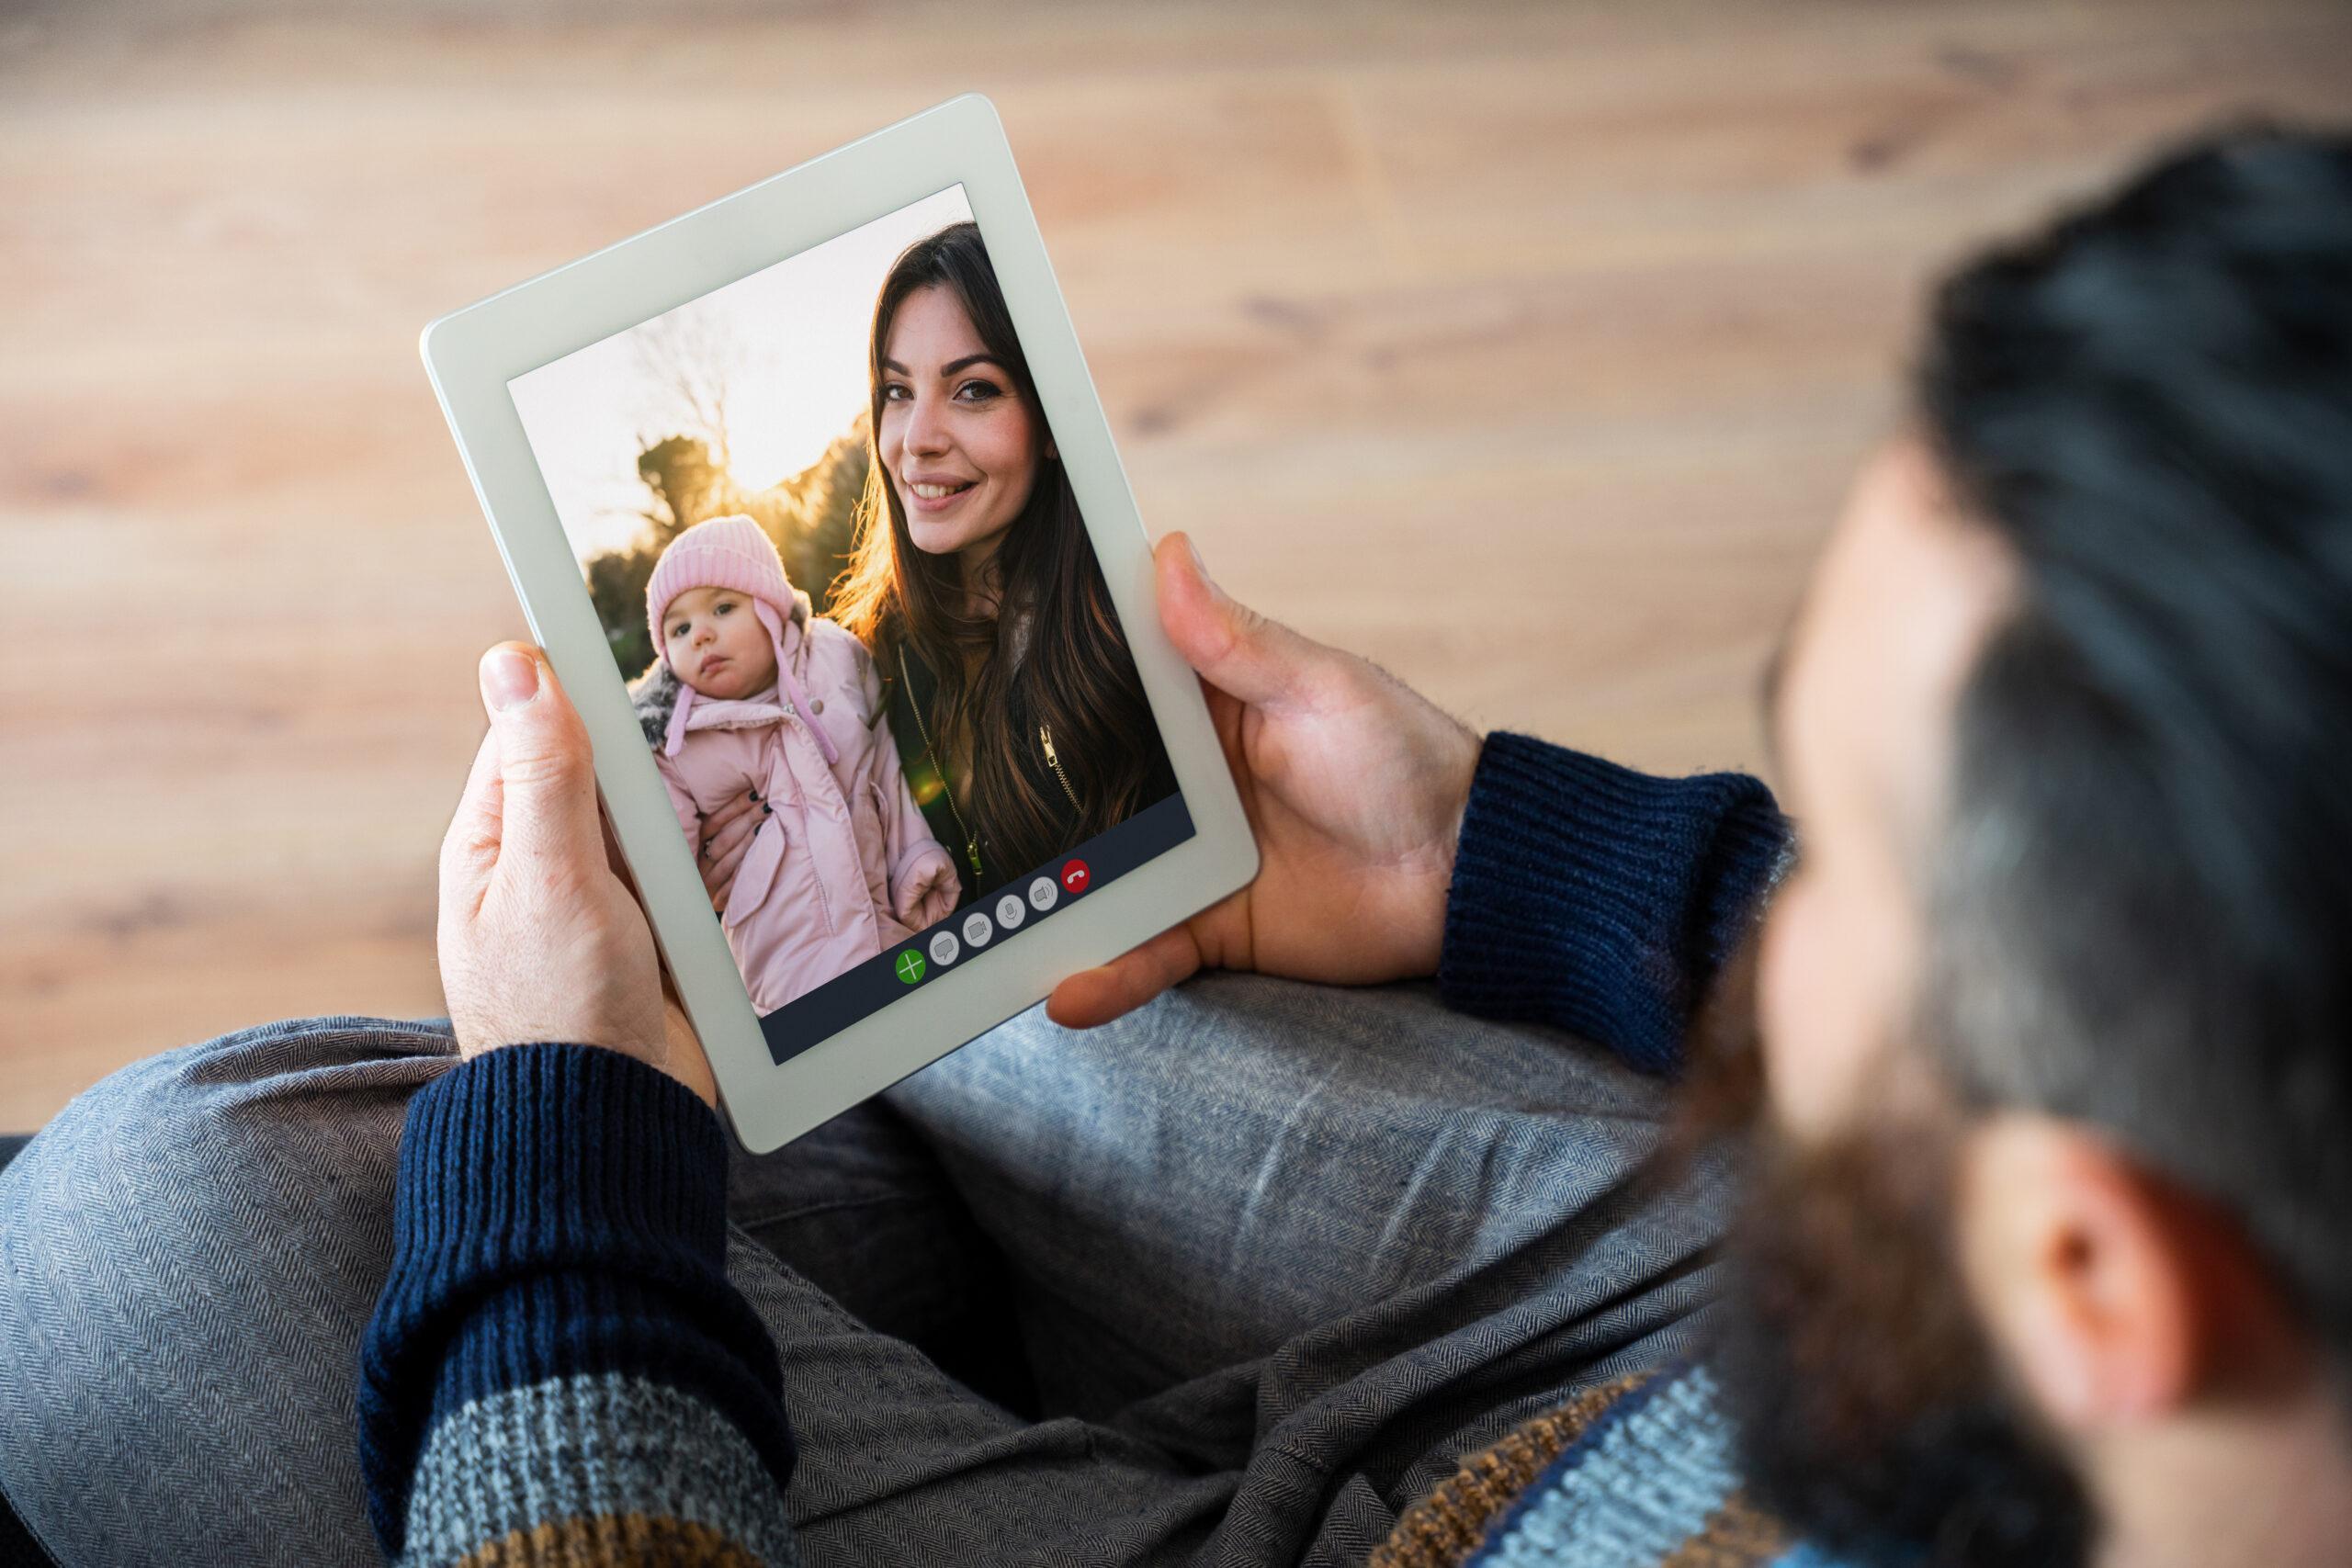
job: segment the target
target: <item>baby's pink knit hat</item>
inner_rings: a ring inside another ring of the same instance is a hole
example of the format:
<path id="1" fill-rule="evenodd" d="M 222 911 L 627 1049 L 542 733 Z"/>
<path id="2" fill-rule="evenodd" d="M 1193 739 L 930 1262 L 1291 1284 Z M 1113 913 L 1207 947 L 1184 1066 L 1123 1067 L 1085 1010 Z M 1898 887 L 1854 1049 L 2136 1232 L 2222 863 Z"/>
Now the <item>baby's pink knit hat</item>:
<path id="1" fill-rule="evenodd" d="M 647 595 L 648 626 L 659 660 L 668 665 L 663 623 L 670 604 L 683 592 L 701 587 L 730 589 L 747 594 L 773 640 L 780 689 L 816 737 L 830 764 L 838 763 L 838 750 L 812 715 L 785 653 L 784 632 L 786 622 L 800 615 L 803 602 L 790 584 L 775 546 L 759 524 L 748 515 L 734 514 L 705 521 L 681 531 L 664 549 L 649 581 Z M 680 680 L 663 751 L 673 756 L 683 743 L 686 716 L 698 694 Z"/>

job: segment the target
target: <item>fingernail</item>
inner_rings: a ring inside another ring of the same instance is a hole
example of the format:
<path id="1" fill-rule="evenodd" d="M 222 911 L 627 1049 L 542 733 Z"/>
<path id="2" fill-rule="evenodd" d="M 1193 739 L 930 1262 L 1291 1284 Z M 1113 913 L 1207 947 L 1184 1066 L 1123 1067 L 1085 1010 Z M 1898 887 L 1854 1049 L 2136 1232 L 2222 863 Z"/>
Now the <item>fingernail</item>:
<path id="1" fill-rule="evenodd" d="M 772 805 L 767 803 L 763 803 L 763 814 L 772 814 L 773 808 Z"/>
<path id="2" fill-rule="evenodd" d="M 494 711 L 505 709 L 534 699 L 539 685 L 536 660 L 515 650 L 495 649 L 481 661 L 481 679 L 485 700 Z"/>
<path id="3" fill-rule="evenodd" d="M 757 801 L 762 798 L 760 792 L 755 787 L 749 790 L 750 797 Z"/>
<path id="4" fill-rule="evenodd" d="M 1209 574 L 1203 557 L 1189 533 L 1185 536 L 1186 546 L 1196 571 L 1215 597 L 1222 599 L 1223 592 Z"/>

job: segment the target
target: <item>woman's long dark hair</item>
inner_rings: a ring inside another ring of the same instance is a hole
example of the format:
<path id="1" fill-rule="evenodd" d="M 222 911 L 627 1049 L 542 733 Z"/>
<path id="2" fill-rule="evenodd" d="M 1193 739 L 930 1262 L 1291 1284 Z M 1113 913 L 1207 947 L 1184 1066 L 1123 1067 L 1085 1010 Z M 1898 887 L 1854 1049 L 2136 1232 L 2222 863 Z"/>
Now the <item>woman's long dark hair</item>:
<path id="1" fill-rule="evenodd" d="M 899 674 L 888 649 L 903 637 L 938 677 L 935 699 L 925 719 L 944 769 L 968 753 L 968 816 L 997 865 L 1015 873 L 1044 863 L 1134 813 L 1160 742 L 1062 461 L 1041 451 L 1031 495 L 992 558 L 999 606 L 994 616 L 964 615 L 960 569 L 955 559 L 917 551 L 881 454 L 884 352 L 895 315 L 910 294 L 931 286 L 949 288 L 1043 432 L 1044 412 L 977 224 L 961 221 L 911 244 L 894 263 L 877 297 L 869 347 L 871 457 L 849 565 L 832 589 L 831 615 L 875 653 L 885 675 Z M 1080 810 L 1074 831 L 1061 784 L 1045 767 L 1037 732 L 1046 727 Z M 1029 623 L 1017 664 L 1014 636 L 1023 618 Z"/>

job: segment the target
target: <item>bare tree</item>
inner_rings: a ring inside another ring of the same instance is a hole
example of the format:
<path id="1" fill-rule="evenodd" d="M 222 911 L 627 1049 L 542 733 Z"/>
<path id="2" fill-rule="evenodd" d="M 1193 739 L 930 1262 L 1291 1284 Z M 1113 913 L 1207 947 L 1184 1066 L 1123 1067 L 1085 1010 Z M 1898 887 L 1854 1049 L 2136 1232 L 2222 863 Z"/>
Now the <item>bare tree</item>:
<path id="1" fill-rule="evenodd" d="M 699 437 L 716 468 L 723 472 L 730 464 L 728 422 L 728 391 L 741 355 L 737 339 L 718 326 L 714 315 L 690 308 L 673 311 L 639 331 L 635 339 L 649 402 L 642 416 L 649 423 L 647 434 Z"/>

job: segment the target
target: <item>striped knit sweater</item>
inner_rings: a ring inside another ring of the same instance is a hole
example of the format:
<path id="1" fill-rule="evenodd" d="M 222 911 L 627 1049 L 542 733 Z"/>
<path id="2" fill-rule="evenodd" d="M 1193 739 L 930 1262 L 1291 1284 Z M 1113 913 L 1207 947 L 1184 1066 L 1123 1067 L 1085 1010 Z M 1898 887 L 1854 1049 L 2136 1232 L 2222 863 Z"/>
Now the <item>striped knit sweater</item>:
<path id="1" fill-rule="evenodd" d="M 774 1347 L 724 1273 L 726 1149 L 718 1119 L 687 1090 L 645 1065 L 595 1047 L 541 1043 L 492 1051 L 444 1075 L 412 1100 L 401 1147 L 392 1268 L 361 1349 L 360 1450 L 372 1523 L 390 1560 L 403 1564 L 796 1563 L 785 1495 L 794 1457 Z M 1787 830 L 1760 783 L 1734 773 L 1657 780 L 1522 737 L 1497 733 L 1484 746 L 1461 840 L 1438 984 L 1449 1004 L 1489 1017 L 1542 1020 L 1609 1044 L 1638 1067 L 1670 1070 L 1696 994 L 1749 921 L 1781 853 Z M 1382 1568 L 1550 1563 L 1568 1568 L 1829 1568 L 1743 1499 L 1705 1370 L 1686 1367 L 1598 1390 L 1523 1427 L 1407 1510 L 1374 1561 Z"/>
<path id="2" fill-rule="evenodd" d="M 1390 1538 L 1371 1558 L 1371 1568 L 1840 1568 L 1838 1560 L 1796 1539 L 1743 1492 L 1736 1471 L 1732 1429 L 1717 1406 L 1715 1382 L 1703 1367 L 1685 1366 L 1608 1384 L 1522 1426 L 1498 1446 L 1469 1458 L 1455 1475 L 1406 1512 Z"/>
<path id="3" fill-rule="evenodd" d="M 361 1346 L 360 1447 L 372 1523 L 390 1561 L 400 1564 L 796 1563 L 783 1495 L 794 1462 L 775 1357 L 763 1325 L 724 1275 L 726 1151 L 718 1118 L 688 1089 L 653 1068 L 608 1049 L 536 1043 L 492 1051 L 443 1075 L 411 1100 L 396 1184 L 393 1268 Z"/>

